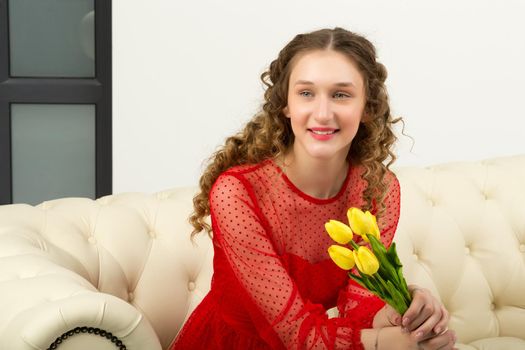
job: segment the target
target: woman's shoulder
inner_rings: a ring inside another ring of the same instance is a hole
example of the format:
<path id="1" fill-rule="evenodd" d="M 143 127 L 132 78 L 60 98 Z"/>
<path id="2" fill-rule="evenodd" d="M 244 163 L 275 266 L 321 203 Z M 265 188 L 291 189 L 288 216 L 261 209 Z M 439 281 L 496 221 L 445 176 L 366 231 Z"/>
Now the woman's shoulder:
<path id="1" fill-rule="evenodd" d="M 391 187 L 394 186 L 399 186 L 399 182 L 395 172 L 390 169 L 387 169 L 384 178 L 384 180 L 387 186 Z"/>
<path id="2" fill-rule="evenodd" d="M 254 163 L 244 164 L 238 165 L 231 167 L 220 174 L 216 180 L 214 186 L 226 182 L 231 182 L 233 177 L 235 182 L 239 183 L 239 185 L 243 184 L 245 186 L 249 183 L 253 182 L 253 180 L 258 178 L 265 177 L 271 172 L 276 172 L 276 167 L 271 159 L 267 159 L 258 163 Z"/>
<path id="3" fill-rule="evenodd" d="M 223 201 L 227 198 L 244 198 L 253 202 L 257 201 L 261 198 L 260 194 L 269 191 L 269 181 L 272 177 L 272 173 L 278 174 L 274 164 L 271 160 L 264 160 L 259 163 L 253 164 L 246 164 L 234 166 L 221 173 L 212 185 L 209 196 L 210 203 L 214 201 Z"/>
<path id="4" fill-rule="evenodd" d="M 241 175 L 246 175 L 252 173 L 262 172 L 266 171 L 270 168 L 273 168 L 273 161 L 270 159 L 266 159 L 256 163 L 250 163 L 238 165 L 231 167 L 222 173 L 221 176 L 226 175 L 234 175 L 232 176 Z"/>

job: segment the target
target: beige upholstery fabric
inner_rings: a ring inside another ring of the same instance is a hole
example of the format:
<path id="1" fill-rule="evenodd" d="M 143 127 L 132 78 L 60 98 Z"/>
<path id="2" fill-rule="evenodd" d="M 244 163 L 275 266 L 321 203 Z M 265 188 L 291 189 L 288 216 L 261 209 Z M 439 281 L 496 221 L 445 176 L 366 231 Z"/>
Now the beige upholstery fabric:
<path id="1" fill-rule="evenodd" d="M 196 188 L 181 188 L 154 194 L 121 194 L 104 197 L 96 201 L 76 198 L 60 199 L 43 203 L 38 206 L 12 205 L 0 206 L 0 349 L 45 349 L 61 334 L 78 326 L 97 327 L 111 332 L 122 340 L 128 349 L 167 349 L 187 317 L 207 292 L 211 280 L 213 251 L 208 236 L 200 234 L 193 245 L 189 238 L 190 226 L 187 222 Z M 401 183 L 402 209 L 396 240 L 409 282 L 427 287 L 440 297 L 452 314 L 450 326 L 458 332 L 460 349 L 525 349 L 525 155 L 470 163 L 452 163 L 426 168 L 400 168 L 395 170 Z M 114 345 L 98 336 L 81 334 L 67 339 L 58 349 L 117 349 Z"/>
<path id="2" fill-rule="evenodd" d="M 404 270 L 410 282 L 425 286 L 438 295 L 451 313 L 450 327 L 458 332 L 460 342 L 472 345 L 464 349 L 525 349 L 525 156 L 519 156 L 472 163 L 454 163 L 425 168 L 405 168 L 396 170 L 401 185 L 402 199 L 402 212 L 396 236 L 400 256 L 405 265 Z"/>

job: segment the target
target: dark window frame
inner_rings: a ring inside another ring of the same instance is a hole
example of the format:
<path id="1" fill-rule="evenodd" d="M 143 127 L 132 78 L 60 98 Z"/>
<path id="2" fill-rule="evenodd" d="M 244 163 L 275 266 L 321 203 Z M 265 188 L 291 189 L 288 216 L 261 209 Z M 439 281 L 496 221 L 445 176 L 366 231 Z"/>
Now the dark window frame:
<path id="1" fill-rule="evenodd" d="M 95 190 L 97 198 L 112 193 L 112 69 L 111 0 L 94 0 L 95 12 L 95 78 L 83 78 L 11 77 L 9 73 L 9 31 L 8 0 L 0 0 L 0 205 L 12 203 L 11 123 L 10 108 L 11 104 L 31 103 L 38 104 L 95 104 L 95 110 L 96 177 Z"/>

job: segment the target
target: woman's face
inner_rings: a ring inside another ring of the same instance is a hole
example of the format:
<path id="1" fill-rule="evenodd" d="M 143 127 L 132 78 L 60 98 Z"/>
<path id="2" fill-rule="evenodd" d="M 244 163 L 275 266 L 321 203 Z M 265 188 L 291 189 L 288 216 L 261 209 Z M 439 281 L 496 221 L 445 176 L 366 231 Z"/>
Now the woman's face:
<path id="1" fill-rule="evenodd" d="M 351 143 L 357 132 L 364 111 L 366 100 L 363 77 L 353 62 L 341 53 L 331 50 L 317 50 L 302 54 L 294 59 L 289 81 L 288 100 L 287 107 L 282 111 L 290 120 L 295 138 L 293 148 L 294 157 L 305 157 L 328 160 L 335 158 L 342 160 L 346 159 Z"/>

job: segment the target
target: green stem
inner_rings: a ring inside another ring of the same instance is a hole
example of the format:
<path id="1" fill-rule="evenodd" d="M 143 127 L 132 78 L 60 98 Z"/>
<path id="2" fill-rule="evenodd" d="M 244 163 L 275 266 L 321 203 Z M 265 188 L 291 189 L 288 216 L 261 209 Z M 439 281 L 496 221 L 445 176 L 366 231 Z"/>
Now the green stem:
<path id="1" fill-rule="evenodd" d="M 381 276 L 379 273 L 375 273 L 377 274 L 374 274 L 374 277 L 376 277 L 384 288 L 388 291 L 388 287 L 386 282 L 385 281 Z"/>
<path id="2" fill-rule="evenodd" d="M 360 246 L 356 244 L 352 239 L 350 242 L 350 243 L 355 250 L 358 250 Z"/>

